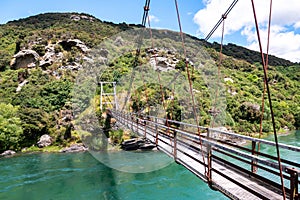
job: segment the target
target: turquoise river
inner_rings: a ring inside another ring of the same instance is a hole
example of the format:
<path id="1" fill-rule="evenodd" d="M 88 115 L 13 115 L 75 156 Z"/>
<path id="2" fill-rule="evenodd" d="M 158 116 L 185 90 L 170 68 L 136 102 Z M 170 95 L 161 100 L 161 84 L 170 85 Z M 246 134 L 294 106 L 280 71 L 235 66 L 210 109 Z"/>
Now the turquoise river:
<path id="1" fill-rule="evenodd" d="M 101 162 L 88 152 L 82 153 L 71 153 L 67 154 L 59 153 L 41 153 L 17 155 L 13 157 L 0 159 L 0 200 L 54 200 L 67 199 L 74 200 L 81 199 L 118 200 L 154 200 L 166 199 L 177 200 L 182 200 L 201 199 L 205 200 L 228 199 L 220 193 L 212 190 L 203 182 L 183 167 L 173 162 L 171 162 L 165 166 L 149 172 L 139 173 L 133 173 L 117 170 L 109 167 Z M 279 141 L 286 144 L 300 146 L 300 131 L 284 136 L 280 136 Z M 157 155 L 151 155 L 151 162 L 159 162 L 161 155 L 156 152 Z M 300 155 L 289 155 L 293 158 L 300 162 Z M 274 153 L 275 149 L 264 149 L 270 154 Z M 150 161 L 145 160 L 145 164 Z"/>

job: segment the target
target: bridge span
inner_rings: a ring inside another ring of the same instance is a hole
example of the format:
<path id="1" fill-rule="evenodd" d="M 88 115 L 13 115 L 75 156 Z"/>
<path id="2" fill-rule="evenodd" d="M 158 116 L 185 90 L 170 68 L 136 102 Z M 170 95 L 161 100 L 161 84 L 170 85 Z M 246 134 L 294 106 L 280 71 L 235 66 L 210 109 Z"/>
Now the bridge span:
<path id="1" fill-rule="evenodd" d="M 166 119 L 150 116 L 145 116 L 141 117 L 131 113 L 130 114 L 112 110 L 110 111 L 119 124 L 148 139 L 152 142 L 157 145 L 158 149 L 164 152 L 204 181 L 207 182 L 212 189 L 218 190 L 227 196 L 232 199 L 252 200 L 259 199 L 283 199 L 283 195 L 281 189 L 279 167 L 276 156 L 255 151 L 258 144 L 264 147 L 274 147 L 276 144 L 270 141 L 259 139 L 211 128 L 202 127 L 186 123 L 176 121 L 168 120 L 169 124 L 177 124 L 177 128 L 166 125 Z M 300 172 L 300 164 L 296 161 L 281 158 L 284 182 L 287 199 L 299 200 L 299 188 L 300 182 L 299 178 Z M 279 144 L 280 150 L 289 152 L 294 155 L 299 154 L 300 148 L 293 146 L 283 144 Z M 198 135 L 198 129 L 200 129 L 200 135 Z"/>

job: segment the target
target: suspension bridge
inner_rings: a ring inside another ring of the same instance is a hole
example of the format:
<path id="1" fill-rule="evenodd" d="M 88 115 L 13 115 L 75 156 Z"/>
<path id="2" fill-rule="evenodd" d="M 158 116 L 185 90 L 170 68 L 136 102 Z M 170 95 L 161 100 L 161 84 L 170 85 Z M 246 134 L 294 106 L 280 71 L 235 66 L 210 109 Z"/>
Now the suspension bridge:
<path id="1" fill-rule="evenodd" d="M 105 104 L 111 104 L 107 114 L 116 119 L 118 124 L 147 139 L 157 146 L 159 150 L 165 153 L 174 159 L 177 163 L 182 165 L 198 177 L 207 183 L 211 188 L 219 191 L 232 199 L 243 199 L 247 200 L 260 199 L 291 199 L 295 200 L 300 199 L 299 192 L 299 186 L 300 164 L 296 161 L 286 159 L 280 157 L 280 151 L 284 151 L 292 155 L 299 154 L 300 148 L 293 146 L 278 143 L 270 93 L 267 78 L 268 54 L 263 54 L 260 39 L 259 31 L 256 18 L 254 3 L 252 0 L 252 4 L 253 10 L 261 53 L 264 72 L 264 83 L 263 104 L 266 91 L 267 91 L 272 118 L 275 140 L 274 142 L 258 138 L 254 138 L 247 136 L 221 130 L 217 128 L 199 126 L 198 117 L 195 117 L 195 124 L 186 123 L 174 120 L 169 117 L 163 118 L 139 113 L 126 112 L 118 106 L 116 91 L 116 82 L 101 82 L 100 106 L 102 111 Z M 228 9 L 205 39 L 207 41 L 223 21 L 219 64 L 222 62 L 222 47 L 224 31 L 224 23 L 229 13 L 238 1 L 234 0 Z M 193 104 L 192 108 L 194 113 L 197 113 L 195 103 L 191 78 L 187 60 L 186 63 L 186 71 L 191 95 L 190 97 Z M 148 18 L 149 28 L 150 26 L 149 14 L 150 0 L 146 0 L 142 22 L 144 28 Z M 181 39 L 184 52 L 184 57 L 187 58 L 182 30 L 180 20 L 177 1 L 175 0 Z M 160 82 L 161 80 L 159 72 L 157 79 L 160 86 L 163 108 L 166 114 L 166 108 L 163 89 Z M 275 148 L 276 152 L 271 155 L 259 151 L 261 146 L 268 148 Z M 113 93 L 106 93 L 102 86 L 106 84 L 111 84 L 113 87 Z M 135 65 L 138 65 L 138 59 L 140 52 L 140 47 L 138 47 L 136 53 Z M 128 92 L 125 105 L 130 97 L 130 92 Z M 104 96 L 111 100 L 108 102 L 104 100 Z M 133 86 L 133 80 L 131 80 L 130 90 Z M 270 17 L 271 13 L 272 0 L 270 6 Z M 149 98 L 146 92 L 146 101 Z M 154 49 L 153 42 L 152 43 L 152 49 Z M 148 87 L 144 84 L 145 89 Z M 151 35 L 151 29 L 149 29 Z"/>
<path id="2" fill-rule="evenodd" d="M 160 118 L 152 116 L 144 116 L 133 113 L 127 113 L 114 110 L 110 110 L 110 114 L 116 119 L 119 126 L 125 127 L 141 136 L 146 138 L 158 147 L 158 149 L 170 156 L 178 163 L 184 166 L 198 177 L 209 184 L 212 189 L 218 190 L 227 196 L 232 199 L 243 199 L 247 200 L 251 199 L 282 199 L 282 191 L 281 189 L 279 167 L 276 156 L 256 151 L 256 148 L 259 143 L 266 148 L 277 146 L 274 142 L 224 131 L 214 128 L 208 128 L 172 120 L 168 120 L 169 122 L 178 124 L 181 128 L 176 128 L 168 126 L 165 118 Z M 300 182 L 299 178 L 300 172 L 300 164 L 283 158 L 282 161 L 283 176 L 285 185 L 285 191 L 287 195 L 286 199 L 299 199 L 299 188 Z M 293 155 L 300 153 L 300 147 L 291 146 L 283 144 L 279 144 L 279 148 Z M 200 136 L 195 134 L 199 128 L 201 132 Z M 247 145 L 243 144 L 233 141 L 244 141 Z"/>

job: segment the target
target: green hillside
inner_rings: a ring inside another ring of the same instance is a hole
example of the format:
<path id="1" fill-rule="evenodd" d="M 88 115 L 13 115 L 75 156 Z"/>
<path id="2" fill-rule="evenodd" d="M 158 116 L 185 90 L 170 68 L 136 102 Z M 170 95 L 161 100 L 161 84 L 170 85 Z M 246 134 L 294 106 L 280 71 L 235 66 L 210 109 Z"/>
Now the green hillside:
<path id="1" fill-rule="evenodd" d="M 25 147 L 30 147 L 36 144 L 41 135 L 48 134 L 53 138 L 53 146 L 62 147 L 82 141 L 72 124 L 73 117 L 71 111 L 72 91 L 76 77 L 86 58 L 86 49 L 92 49 L 108 38 L 125 30 L 141 28 L 137 25 L 117 24 L 102 21 L 88 14 L 70 13 L 49 13 L 9 22 L 0 26 L 0 153 L 6 149 L 20 150 Z M 261 112 L 257 107 L 261 105 L 263 86 L 263 73 L 258 53 L 233 44 L 229 44 L 224 47 L 224 58 L 220 67 L 223 82 L 226 87 L 225 94 L 227 103 L 226 118 L 226 127 L 242 134 L 255 135 L 259 132 L 259 124 Z M 271 65 L 268 70 L 269 81 L 271 89 L 277 129 L 282 132 L 289 130 L 299 129 L 300 125 L 300 72 L 298 64 L 272 56 L 269 61 Z M 211 121 L 209 111 L 212 106 L 208 85 L 201 79 L 200 73 L 195 69 L 192 78 L 195 90 L 200 91 L 196 96 L 201 117 L 200 124 L 209 126 Z M 104 73 L 102 79 L 108 81 L 120 81 L 122 77 L 131 74 L 135 55 L 134 48 L 132 51 L 108 63 L 109 67 Z M 147 93 L 143 88 L 137 88 L 136 97 L 131 98 L 132 110 L 138 109 L 134 105 L 138 105 L 145 108 L 145 101 L 141 96 L 146 93 L 155 101 L 157 88 L 149 85 Z M 211 44 L 191 36 L 186 35 L 186 42 L 203 46 L 212 58 L 217 62 L 218 58 L 218 43 Z M 158 30 L 153 32 L 157 37 L 167 34 L 170 39 L 164 41 L 161 45 L 167 48 L 175 48 L 180 46 L 178 35 L 166 30 Z M 266 100 L 263 128 L 264 133 L 271 132 L 270 113 Z M 139 63 L 147 63 L 150 59 L 146 49 L 142 49 Z M 175 69 L 184 75 L 184 61 L 176 63 Z M 159 51 L 161 57 L 168 56 L 164 49 Z M 183 58 L 174 54 L 178 60 Z M 166 91 L 166 96 L 170 95 L 170 91 Z M 84 91 L 81 98 L 85 98 Z M 226 77 L 228 81 L 223 81 Z"/>

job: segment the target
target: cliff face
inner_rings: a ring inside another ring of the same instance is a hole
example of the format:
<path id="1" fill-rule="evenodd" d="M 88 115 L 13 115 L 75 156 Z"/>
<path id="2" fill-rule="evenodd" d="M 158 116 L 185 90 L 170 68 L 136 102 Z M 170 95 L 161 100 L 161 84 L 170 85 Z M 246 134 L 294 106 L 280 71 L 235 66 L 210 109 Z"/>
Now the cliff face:
<path id="1" fill-rule="evenodd" d="M 90 59 L 87 55 L 95 47 L 99 45 L 108 38 L 122 31 L 140 27 L 136 25 L 116 24 L 102 21 L 88 14 L 70 13 L 48 13 L 10 22 L 0 26 L 0 116 L 4 116 L 0 121 L 0 152 L 9 149 L 19 149 L 36 144 L 41 135 L 48 134 L 52 137 L 53 145 L 59 145 L 64 146 L 81 140 L 72 124 L 71 109 L 72 90 L 78 71 L 83 68 L 83 63 Z M 262 69 L 256 55 L 259 53 L 231 44 L 224 47 L 224 58 L 222 62 L 221 69 L 226 91 L 227 104 L 226 125 L 232 129 L 250 134 L 255 133 L 259 130 L 260 109 L 262 89 Z M 300 110 L 299 106 L 300 100 L 300 86 L 299 82 L 300 72 L 298 65 L 272 56 L 269 61 L 274 65 L 269 68 L 269 81 L 271 85 L 276 117 L 276 125 L 278 129 L 294 129 L 300 126 Z M 150 48 L 142 50 L 141 62 L 148 62 L 160 71 L 177 70 L 184 74 L 184 59 L 177 55 L 175 48 L 155 49 Z M 131 71 L 135 56 L 132 52 L 127 55 L 123 55 L 119 58 L 108 63 L 109 67 L 102 77 L 109 81 L 118 81 Z M 195 72 L 193 77 L 194 88 L 201 110 L 201 125 L 209 125 L 210 119 L 211 101 L 206 89 L 208 87 Z M 187 41 L 192 41 L 198 45 L 204 46 L 214 60 L 218 60 L 218 45 L 209 43 L 187 35 Z M 266 105 L 264 119 L 264 132 L 271 131 L 269 110 Z M 176 34 L 163 30 L 158 30 L 153 33 L 163 38 L 167 35 L 171 38 L 177 38 Z M 157 86 L 149 86 L 149 98 L 157 102 Z M 99 49 L 99 55 L 105 63 L 108 52 L 108 49 Z M 121 38 L 116 41 L 121 48 L 125 41 Z M 142 105 L 146 103 L 141 99 L 134 102 Z M 169 40 L 165 40 L 166 46 L 170 46 L 173 42 Z M 140 87 L 136 93 L 146 94 Z M 63 115 L 64 111 L 68 111 L 68 115 Z M 83 91 L 82 99 L 86 98 Z M 193 67 L 193 62 L 188 64 Z M 14 126 L 7 128 L 9 124 Z M 157 67 L 154 62 L 158 62 Z"/>

